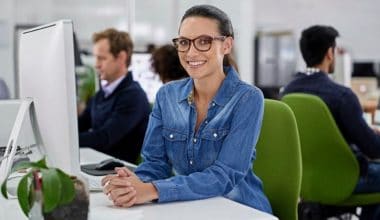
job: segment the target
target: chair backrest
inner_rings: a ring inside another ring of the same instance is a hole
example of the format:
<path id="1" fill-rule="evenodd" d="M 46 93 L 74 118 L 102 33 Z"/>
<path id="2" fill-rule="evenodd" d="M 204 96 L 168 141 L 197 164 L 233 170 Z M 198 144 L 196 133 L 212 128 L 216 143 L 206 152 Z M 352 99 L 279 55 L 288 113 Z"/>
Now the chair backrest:
<path id="1" fill-rule="evenodd" d="M 296 93 L 285 95 L 282 100 L 289 105 L 295 115 L 299 131 L 301 146 L 303 169 L 301 192 L 301 196 L 304 200 L 309 201 L 319 202 L 323 204 L 335 204 L 349 197 L 353 192 L 359 177 L 359 166 L 357 160 L 350 147 L 344 139 L 331 114 L 326 104 L 317 96 L 308 94 Z"/>
<path id="2" fill-rule="evenodd" d="M 300 193 L 302 168 L 299 137 L 296 123 L 294 115 L 290 108 L 285 104 L 279 101 L 265 99 L 265 105 L 263 122 L 258 142 L 256 146 L 256 159 L 253 168 L 255 173 L 260 177 L 263 182 L 264 191 L 270 201 L 274 214 L 282 220 L 297 220 L 297 205 Z"/>

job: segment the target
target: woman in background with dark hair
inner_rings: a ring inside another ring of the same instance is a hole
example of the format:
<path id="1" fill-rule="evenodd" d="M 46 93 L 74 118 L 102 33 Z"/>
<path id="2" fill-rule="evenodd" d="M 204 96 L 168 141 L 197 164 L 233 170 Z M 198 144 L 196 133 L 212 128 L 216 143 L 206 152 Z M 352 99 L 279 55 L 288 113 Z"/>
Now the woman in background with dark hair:
<path id="1" fill-rule="evenodd" d="M 221 196 L 271 214 L 271 207 L 262 189 L 262 183 L 252 170 L 252 164 L 256 157 L 255 148 L 258 138 L 263 115 L 263 95 L 259 89 L 245 83 L 240 80 L 236 71 L 227 60 L 233 46 L 234 35 L 230 19 L 222 10 L 210 5 L 199 5 L 188 9 L 182 18 L 177 38 L 172 40 L 178 52 L 180 62 L 190 77 L 164 85 L 157 94 L 156 101 L 151 114 L 145 137 L 142 154 L 144 162 L 140 164 L 134 173 L 125 168 L 116 168 L 117 174 L 106 176 L 102 181 L 104 191 L 116 205 L 126 207 L 151 201 L 164 202 L 203 199 L 212 197 Z"/>
<path id="2" fill-rule="evenodd" d="M 187 77 L 188 77 L 188 75 L 185 70 L 180 63 L 180 62 L 176 48 L 172 45 L 165 45 L 153 51 L 152 56 L 152 66 L 155 72 L 159 75 L 162 82 L 165 83 L 169 82 L 169 81 L 181 79 Z"/>

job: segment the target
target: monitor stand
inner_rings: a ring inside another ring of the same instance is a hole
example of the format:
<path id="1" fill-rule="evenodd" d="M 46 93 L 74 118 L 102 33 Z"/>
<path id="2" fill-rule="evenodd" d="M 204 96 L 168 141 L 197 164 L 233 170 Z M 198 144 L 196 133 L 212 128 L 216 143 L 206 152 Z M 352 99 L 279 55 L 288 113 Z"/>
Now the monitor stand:
<path id="1" fill-rule="evenodd" d="M 21 153 L 32 150 L 36 150 L 40 156 L 45 155 L 45 151 L 43 147 L 43 143 L 41 135 L 39 129 L 36 117 L 35 110 L 32 98 L 27 98 L 22 100 L 13 100 L 9 102 L 4 102 L 5 105 L 10 104 L 14 105 L 16 104 L 20 105 L 16 118 L 11 131 L 7 145 L 5 149 L 5 152 L 2 158 L 0 158 L 0 183 L 7 179 L 10 173 L 12 167 L 15 161 L 16 154 Z M 29 116 L 31 125 L 36 143 L 28 147 L 18 148 L 18 143 L 21 129 L 26 117 L 29 112 Z"/>

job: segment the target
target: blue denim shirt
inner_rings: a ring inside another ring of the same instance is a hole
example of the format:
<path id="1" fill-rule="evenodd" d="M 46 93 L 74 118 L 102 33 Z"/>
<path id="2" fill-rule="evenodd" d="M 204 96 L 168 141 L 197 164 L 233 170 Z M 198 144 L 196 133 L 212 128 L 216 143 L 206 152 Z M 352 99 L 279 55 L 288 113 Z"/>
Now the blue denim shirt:
<path id="1" fill-rule="evenodd" d="M 195 127 L 197 116 L 196 108 L 190 96 L 193 90 L 193 80 L 189 78 L 167 84 L 161 88 L 157 94 L 156 102 L 151 113 L 142 151 L 144 162 L 137 167 L 136 174 L 145 182 L 152 182 L 158 190 L 159 196 L 159 202 L 202 199 L 217 196 L 223 196 L 230 199 L 266 212 L 271 213 L 271 207 L 262 189 L 262 182 L 252 171 L 252 164 L 255 159 L 255 147 L 260 131 L 263 113 L 263 96 L 260 90 L 239 80 L 237 73 L 231 66 L 225 69 L 227 75 L 217 93 L 209 106 L 206 118 L 195 133 Z"/>

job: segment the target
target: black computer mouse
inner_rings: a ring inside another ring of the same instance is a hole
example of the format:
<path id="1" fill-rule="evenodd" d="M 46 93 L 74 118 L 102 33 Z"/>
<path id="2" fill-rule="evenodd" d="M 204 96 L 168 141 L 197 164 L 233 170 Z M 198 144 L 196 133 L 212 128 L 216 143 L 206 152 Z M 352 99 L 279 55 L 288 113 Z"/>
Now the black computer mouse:
<path id="1" fill-rule="evenodd" d="M 102 161 L 97 165 L 96 165 L 95 169 L 98 170 L 114 170 L 115 167 L 123 167 L 124 165 L 123 163 L 118 161 L 114 159 L 107 159 Z"/>

